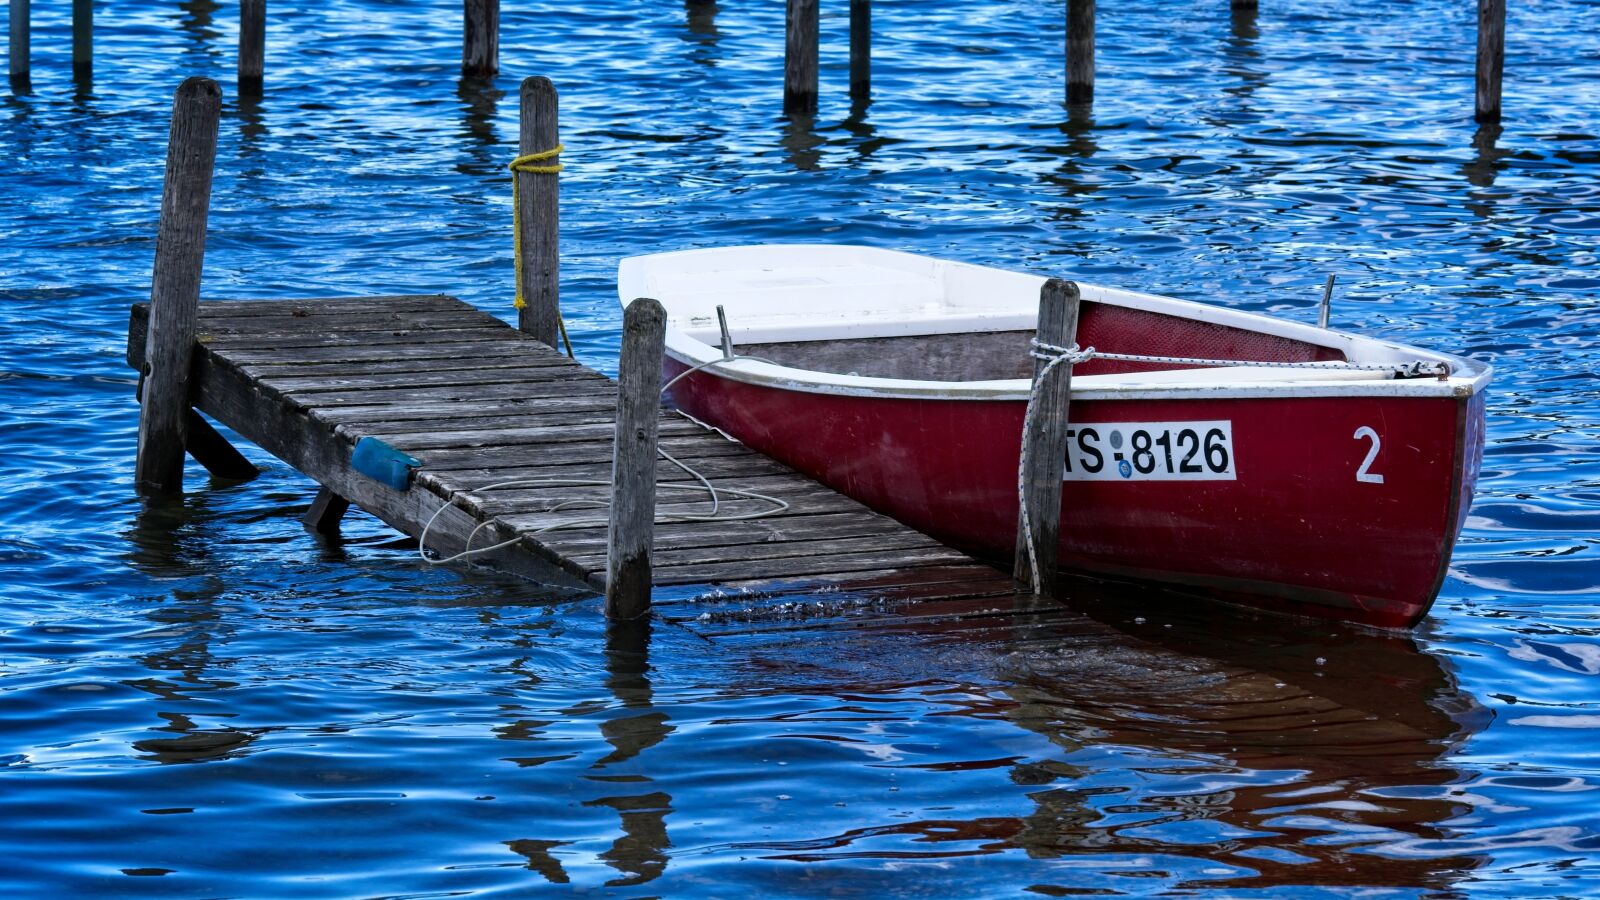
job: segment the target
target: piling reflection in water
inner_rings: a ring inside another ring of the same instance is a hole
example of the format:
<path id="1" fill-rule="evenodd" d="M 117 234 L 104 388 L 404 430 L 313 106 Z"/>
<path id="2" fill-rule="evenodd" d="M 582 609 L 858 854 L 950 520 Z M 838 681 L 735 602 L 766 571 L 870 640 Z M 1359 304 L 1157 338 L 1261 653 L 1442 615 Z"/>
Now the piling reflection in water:
<path id="1" fill-rule="evenodd" d="M 154 630 L 176 632 L 179 640 L 136 659 L 150 674 L 146 677 L 125 680 L 123 684 L 156 698 L 162 706 L 154 712 L 161 724 L 151 726 L 152 736 L 131 740 L 131 749 L 161 763 L 198 763 L 232 758 L 243 752 L 257 737 L 273 729 L 239 729 L 225 724 L 197 722 L 199 718 L 228 719 L 232 714 L 212 701 L 212 697 L 236 686 L 236 682 L 217 676 L 219 666 L 212 649 L 213 642 L 226 643 L 232 626 L 217 608 L 226 589 L 226 580 L 211 570 L 201 543 L 193 539 L 194 527 L 212 517 L 203 500 L 192 503 L 160 498 L 146 501 L 128 537 L 134 566 L 160 579 L 189 576 L 189 586 L 174 590 L 171 598 L 152 609 L 149 617 Z"/>

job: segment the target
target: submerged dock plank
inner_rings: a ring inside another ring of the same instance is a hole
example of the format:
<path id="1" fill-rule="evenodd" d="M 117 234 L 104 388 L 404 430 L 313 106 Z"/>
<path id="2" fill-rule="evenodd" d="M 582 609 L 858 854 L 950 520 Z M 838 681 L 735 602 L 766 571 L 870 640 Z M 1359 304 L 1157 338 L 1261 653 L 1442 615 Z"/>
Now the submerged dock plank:
<path id="1" fill-rule="evenodd" d="M 346 499 L 415 538 L 427 527 L 429 548 L 444 556 L 505 541 L 512 545 L 481 560 L 570 591 L 604 590 L 606 566 L 605 505 L 610 499 L 612 443 L 617 394 L 615 382 L 461 301 L 443 295 L 207 302 L 200 305 L 195 353 L 195 406 Z M 789 508 L 759 519 L 698 521 L 712 509 L 708 496 L 679 490 L 697 479 L 667 461 L 658 464 L 655 584 L 748 592 L 779 584 L 787 593 L 808 584 L 834 591 L 931 598 L 991 597 L 1010 592 L 1008 577 L 676 413 L 660 411 L 660 445 L 723 488 L 754 491 L 783 500 Z M 352 467 L 353 448 L 364 436 L 377 438 L 422 462 L 407 490 L 395 490 Z M 128 362 L 142 367 L 149 310 L 140 304 L 130 318 Z M 717 502 L 722 515 L 754 512 L 770 507 L 765 501 L 723 495 Z"/>

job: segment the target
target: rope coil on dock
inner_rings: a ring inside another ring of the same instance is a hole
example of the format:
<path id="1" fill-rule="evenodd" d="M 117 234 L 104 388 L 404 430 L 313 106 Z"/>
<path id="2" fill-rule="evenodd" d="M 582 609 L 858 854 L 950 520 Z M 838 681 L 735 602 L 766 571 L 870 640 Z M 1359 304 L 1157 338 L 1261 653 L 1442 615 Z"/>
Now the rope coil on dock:
<path id="1" fill-rule="evenodd" d="M 523 155 L 512 160 L 508 167 L 513 173 L 513 237 L 515 293 L 513 308 L 520 310 L 525 309 L 527 305 L 523 292 L 524 256 L 522 236 L 522 218 L 520 198 L 520 181 L 516 174 L 558 174 L 564 170 L 564 163 L 540 164 L 559 157 L 566 147 L 563 142 L 551 149 Z M 561 338 L 569 359 L 575 357 L 563 318 L 557 308 L 557 322 Z"/>

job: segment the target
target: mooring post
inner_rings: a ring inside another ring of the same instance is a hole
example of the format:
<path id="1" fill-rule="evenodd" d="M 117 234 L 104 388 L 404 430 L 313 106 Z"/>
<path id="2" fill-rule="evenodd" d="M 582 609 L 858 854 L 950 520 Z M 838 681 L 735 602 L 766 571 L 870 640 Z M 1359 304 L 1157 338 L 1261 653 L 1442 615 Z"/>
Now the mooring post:
<path id="1" fill-rule="evenodd" d="M 514 177 L 518 179 L 521 260 L 520 291 L 525 304 L 518 312 L 518 328 L 551 347 L 558 347 L 560 323 L 559 300 L 559 176 L 553 172 L 535 173 L 518 171 Z M 548 152 L 559 148 L 558 92 L 549 78 L 534 76 L 522 81 L 520 96 L 520 154 L 525 155 Z M 539 168 L 554 168 L 560 165 L 559 155 L 539 161 Z"/>
<path id="2" fill-rule="evenodd" d="M 498 37 L 500 14 L 500 0 L 464 0 L 464 26 L 462 60 L 462 75 L 470 77 L 490 77 L 498 73 Z"/>
<path id="3" fill-rule="evenodd" d="M 1258 0 L 1231 0 L 1230 4 L 1230 8 L 1234 10 L 1254 10 L 1258 8 Z"/>
<path id="4" fill-rule="evenodd" d="M 1506 6 L 1505 0 L 1478 0 L 1478 39 L 1476 63 L 1476 101 L 1475 120 L 1481 123 L 1498 122 L 1501 118 L 1501 105 Z"/>
<path id="5" fill-rule="evenodd" d="M 784 99 L 783 109 L 785 114 L 811 115 L 817 111 L 819 59 L 819 0 L 787 0 Z"/>
<path id="6" fill-rule="evenodd" d="M 609 516 L 607 564 L 606 614 L 611 618 L 634 619 L 648 614 L 652 584 L 651 554 L 655 508 L 658 419 L 666 322 L 666 312 L 658 300 L 638 297 L 625 310 L 618 379 L 619 385 L 613 459 L 613 492 Z"/>
<path id="7" fill-rule="evenodd" d="M 13 86 L 26 88 L 31 78 L 30 67 L 30 0 L 8 0 L 9 52 L 9 78 Z"/>
<path id="8" fill-rule="evenodd" d="M 862 102 L 871 96 L 871 0 L 850 0 L 850 92 L 853 99 Z"/>
<path id="9" fill-rule="evenodd" d="M 92 62 L 93 0 L 72 0 L 72 60 L 74 79 L 78 81 L 89 81 L 92 77 Z"/>
<path id="10" fill-rule="evenodd" d="M 1035 358 L 1032 428 L 1022 436 L 1026 464 L 1022 477 L 1027 516 L 1025 525 L 1020 514 L 1014 568 L 1014 579 L 1037 596 L 1052 596 L 1059 553 L 1061 506 L 1066 453 L 1072 362 L 1061 362 L 1040 381 L 1048 362 Z M 1040 343 L 1069 348 L 1075 339 L 1081 297 L 1077 283 L 1051 278 L 1041 288 L 1036 338 Z M 1035 564 L 1040 575 L 1037 584 L 1032 576 Z M 1033 547 L 1033 559 L 1029 554 L 1029 541 Z"/>
<path id="11" fill-rule="evenodd" d="M 182 83 L 176 93 L 170 129 L 168 154 L 153 271 L 135 475 L 136 488 L 144 495 L 181 493 L 188 414 L 190 410 L 190 376 L 221 100 L 220 88 L 211 79 L 192 77 Z"/>
<path id="12" fill-rule="evenodd" d="M 240 20 L 239 49 L 237 69 L 238 89 L 241 96 L 260 96 L 263 88 L 265 36 L 266 0 L 240 0 Z"/>
<path id="13" fill-rule="evenodd" d="M 1093 102 L 1095 74 L 1095 0 L 1068 0 L 1066 17 L 1067 21 L 1065 54 L 1066 58 L 1066 102 L 1070 105 L 1087 105 Z"/>

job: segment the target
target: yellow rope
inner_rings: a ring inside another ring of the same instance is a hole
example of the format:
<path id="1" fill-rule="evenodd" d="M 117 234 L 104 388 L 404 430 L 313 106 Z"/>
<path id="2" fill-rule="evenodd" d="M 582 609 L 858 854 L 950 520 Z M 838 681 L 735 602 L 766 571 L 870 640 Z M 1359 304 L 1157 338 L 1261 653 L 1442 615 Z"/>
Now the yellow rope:
<path id="1" fill-rule="evenodd" d="M 515 177 L 517 173 L 538 174 L 557 174 L 565 168 L 560 161 L 548 166 L 537 164 L 555 158 L 564 150 L 564 144 L 558 144 L 555 148 L 517 157 L 508 165 L 513 174 L 514 258 L 515 278 L 515 296 L 514 307 L 519 310 L 525 309 L 527 305 L 523 292 L 524 256 L 522 242 L 520 191 L 520 178 Z M 558 308 L 557 315 L 560 335 L 569 358 L 574 356 L 572 348 L 563 319 Z"/>

